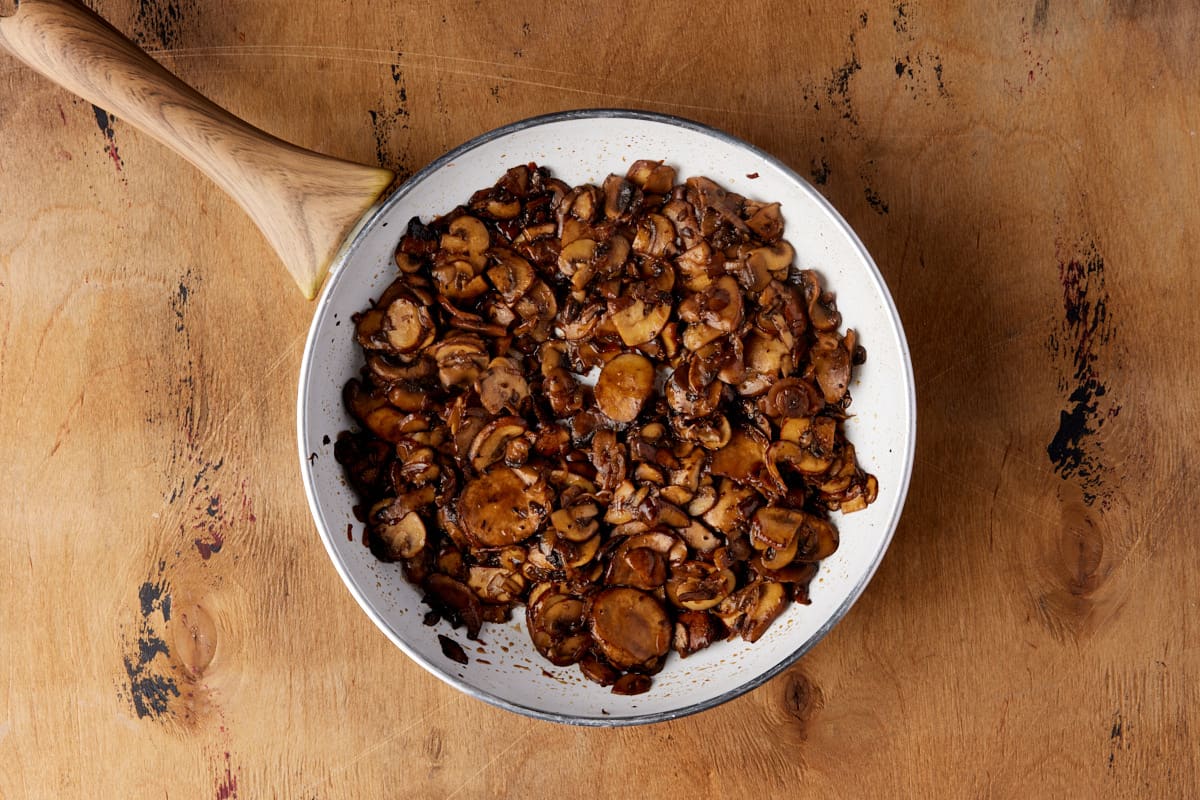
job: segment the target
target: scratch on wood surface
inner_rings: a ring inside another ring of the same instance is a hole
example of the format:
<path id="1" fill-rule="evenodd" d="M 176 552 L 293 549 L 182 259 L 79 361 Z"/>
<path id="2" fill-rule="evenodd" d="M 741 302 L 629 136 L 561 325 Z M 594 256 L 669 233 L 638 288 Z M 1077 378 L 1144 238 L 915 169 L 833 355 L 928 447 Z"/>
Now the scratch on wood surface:
<path id="1" fill-rule="evenodd" d="M 1056 319 L 1055 315 L 1048 315 L 1030 321 L 1009 335 L 989 343 L 985 348 L 973 351 L 961 358 L 955 360 L 931 377 L 922 381 L 927 385 L 935 382 L 941 378 L 957 369 L 977 361 L 987 355 L 1009 345 L 1027 334 L 1035 331 L 1040 332 L 1040 327 Z"/>
<path id="2" fill-rule="evenodd" d="M 331 768 L 326 776 L 320 779 L 309 783 L 300 788 L 298 795 L 305 795 L 315 787 L 331 782 L 334 777 L 347 771 L 357 763 L 368 756 L 387 746 L 400 737 L 417 727 L 425 723 L 428 719 L 441 711 L 459 696 L 455 694 L 449 697 L 438 705 L 428 710 L 408 726 L 370 745 L 348 760 L 338 766 Z"/>
<path id="3" fill-rule="evenodd" d="M 446 796 L 446 800 L 450 800 L 457 795 L 477 778 L 487 771 L 490 767 L 511 750 L 519 743 L 530 736 L 533 732 L 535 728 L 527 728 L 522 734 L 517 737 L 506 747 L 497 753 L 481 767 L 469 776 L 452 792 Z"/>
<path id="4" fill-rule="evenodd" d="M 517 77 L 499 72 L 479 72 L 418 63 L 398 63 L 390 52 L 390 57 L 360 57 L 339 54 L 343 52 L 357 52 L 351 48 L 328 48 L 322 53 L 311 52 L 320 49 L 312 46 L 273 45 L 256 47 L 232 46 L 220 52 L 204 48 L 204 52 L 170 51 L 174 58 L 210 58 L 215 55 L 223 57 L 276 57 L 294 59 L 370 64 L 378 66 L 402 66 L 406 69 L 424 70 L 444 74 L 475 78 L 490 82 L 500 81 L 506 83 L 585 95 L 619 103 L 632 103 L 707 112 L 735 114 L 778 119 L 793 119 L 796 114 L 730 106 L 716 106 L 672 101 L 660 98 L 632 95 Z M 577 76 L 582 81 L 596 81 L 588 76 Z M 497 64 L 506 67 L 516 67 L 512 64 Z M 389 51 L 367 51 L 387 53 Z M 574 73 L 560 73 L 575 76 Z"/>

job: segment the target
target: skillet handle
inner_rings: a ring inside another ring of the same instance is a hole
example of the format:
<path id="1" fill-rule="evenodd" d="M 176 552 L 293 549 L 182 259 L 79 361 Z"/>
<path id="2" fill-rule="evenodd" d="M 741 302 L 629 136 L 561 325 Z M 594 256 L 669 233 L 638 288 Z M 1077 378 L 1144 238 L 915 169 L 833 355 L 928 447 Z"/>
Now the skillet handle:
<path id="1" fill-rule="evenodd" d="M 291 145 L 244 122 L 189 88 L 92 11 L 70 0 L 21 0 L 12 16 L 0 18 L 0 45 L 33 69 L 80 97 L 109 111 L 168 146 L 196 166 L 242 206 L 270 242 L 307 299 L 313 299 L 342 243 L 394 179 L 392 171 L 339 160 Z"/>

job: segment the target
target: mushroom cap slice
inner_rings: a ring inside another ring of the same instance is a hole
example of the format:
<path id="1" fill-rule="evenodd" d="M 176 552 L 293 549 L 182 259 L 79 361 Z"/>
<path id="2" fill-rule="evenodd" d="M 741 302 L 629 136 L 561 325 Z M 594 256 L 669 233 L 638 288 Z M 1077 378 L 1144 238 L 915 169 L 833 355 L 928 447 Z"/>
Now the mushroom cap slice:
<path id="1" fill-rule="evenodd" d="M 667 577 L 667 569 L 664 557 L 659 553 L 647 547 L 629 548 L 615 555 L 609 564 L 605 577 L 605 583 L 614 586 L 624 586 L 649 591 L 662 587 Z"/>
<path id="2" fill-rule="evenodd" d="M 524 541 L 539 530 L 546 519 L 550 496 L 549 486 L 543 481 L 537 481 L 531 485 L 516 469 L 498 464 L 465 485 L 457 503 L 458 516 L 466 535 L 474 545 L 481 547 L 502 547 Z"/>
<path id="3" fill-rule="evenodd" d="M 660 333 L 670 317 L 672 308 L 669 300 L 656 303 L 647 303 L 643 298 L 634 298 L 618 310 L 611 314 L 612 322 L 623 342 L 628 346 L 634 346 L 650 342 Z"/>
<path id="4" fill-rule="evenodd" d="M 771 580 L 761 579 L 749 584 L 727 598 L 719 606 L 716 613 L 732 629 L 748 642 L 754 643 L 764 634 L 771 624 L 786 608 L 789 600 L 787 592 L 783 585 Z"/>
<path id="5" fill-rule="evenodd" d="M 526 608 L 527 625 L 531 639 L 540 653 L 557 666 L 565 666 L 576 662 L 585 655 L 593 641 L 585 629 L 587 621 L 584 601 L 550 587 L 539 592 Z"/>
<path id="6" fill-rule="evenodd" d="M 478 472 L 482 473 L 492 464 L 505 457 L 506 447 L 512 440 L 528 431 L 525 420 L 519 417 L 505 416 L 488 423 L 474 437 L 467 454 L 473 468 Z"/>
<path id="7" fill-rule="evenodd" d="M 512 412 L 519 412 L 523 404 L 529 397 L 529 386 L 517 361 L 506 357 L 499 357 L 492 360 L 478 378 L 476 387 L 482 404 L 489 413 L 497 414 L 506 409 Z"/>
<path id="8" fill-rule="evenodd" d="M 644 356 L 634 353 L 623 353 L 610 360 L 601 371 L 594 389 L 595 400 L 602 413 L 614 422 L 627 423 L 636 419 L 646 401 L 653 394 L 655 371 L 652 362 Z"/>
<path id="9" fill-rule="evenodd" d="M 604 589 L 592 598 L 588 612 L 589 629 L 598 648 L 608 661 L 618 668 L 625 669 L 645 666 L 666 654 L 670 647 L 673 631 L 670 618 L 660 602 L 653 596 L 639 590 L 625 587 Z"/>
<path id="10" fill-rule="evenodd" d="M 689 561 L 672 566 L 671 575 L 666 584 L 667 597 L 676 606 L 692 611 L 703 611 L 715 607 L 731 594 L 736 586 L 736 576 L 729 569 L 720 569 L 714 565 L 696 561 Z"/>
<path id="11" fill-rule="evenodd" d="M 371 528 L 370 537 L 373 552 L 382 560 L 389 561 L 413 558 L 424 549 L 426 542 L 426 526 L 418 513 L 411 511 L 396 520 L 383 521 Z"/>

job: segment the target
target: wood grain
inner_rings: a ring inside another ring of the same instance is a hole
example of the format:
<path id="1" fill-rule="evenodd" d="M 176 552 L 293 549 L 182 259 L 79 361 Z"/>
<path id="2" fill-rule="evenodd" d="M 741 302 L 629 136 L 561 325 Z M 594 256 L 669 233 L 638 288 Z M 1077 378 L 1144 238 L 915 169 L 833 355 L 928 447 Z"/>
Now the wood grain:
<path id="1" fill-rule="evenodd" d="M 243 122 L 189 88 L 87 8 L 71 0 L 25 0 L 12 15 L 0 19 L 0 46 L 35 70 L 97 106 L 97 115 L 114 113 L 165 144 L 203 171 L 244 208 L 277 252 L 306 298 L 313 299 L 345 238 L 379 198 L 395 177 L 390 170 L 345 162 L 296 147 Z"/>
<path id="2" fill-rule="evenodd" d="M 661 3 L 650 6 L 366 2 L 310 3 L 96 0 L 93 7 L 187 82 L 239 116 L 308 148 L 409 173 L 470 136 L 522 117 L 576 106 L 625 105 L 690 116 L 753 141 L 810 177 L 864 237 L 894 293 L 913 348 L 921 421 L 915 474 L 903 522 L 875 580 L 844 621 L 797 666 L 748 696 L 693 718 L 632 730 L 577 730 L 523 719 L 461 696 L 406 659 L 364 618 L 331 567 L 310 521 L 294 461 L 294 388 L 311 307 L 291 290 L 272 253 L 239 208 L 120 117 L 104 116 L 12 60 L 0 62 L 0 469 L 0 797 L 298 797 L 561 797 L 564 787 L 598 797 L 1196 797 L 1198 786 L 1200 537 L 1186 498 L 1198 476 L 1200 346 L 1195 337 L 1200 180 L 1198 12 L 1186 2 L 864 3 L 855 6 Z"/>

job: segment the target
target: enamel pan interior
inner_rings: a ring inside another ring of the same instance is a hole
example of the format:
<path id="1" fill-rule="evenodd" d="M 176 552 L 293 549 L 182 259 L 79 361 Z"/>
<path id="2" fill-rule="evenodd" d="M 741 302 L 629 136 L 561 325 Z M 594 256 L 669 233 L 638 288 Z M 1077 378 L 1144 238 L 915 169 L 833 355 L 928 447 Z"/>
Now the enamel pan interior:
<path id="1" fill-rule="evenodd" d="M 899 317 L 878 269 L 854 232 L 819 193 L 780 161 L 728 134 L 682 119 L 636 111 L 592 110 L 555 114 L 519 122 L 482 135 L 439 158 L 400 187 L 362 226 L 337 261 L 320 297 L 304 355 L 298 395 L 298 437 L 303 480 L 314 519 L 333 564 L 364 611 L 396 645 L 435 676 L 473 696 L 509 710 L 553 721 L 599 726 L 636 724 L 672 719 L 715 706 L 757 687 L 800 658 L 844 616 L 875 572 L 898 523 L 909 482 L 915 442 L 915 395 L 909 352 Z M 351 513 L 356 501 L 333 457 L 333 440 L 353 423 L 341 406 L 341 389 L 364 363 L 353 339 L 352 315 L 367 306 L 394 278 L 393 251 L 411 216 L 427 220 L 457 206 L 513 165 L 534 161 L 570 184 L 597 183 L 640 158 L 661 159 L 676 167 L 681 178 L 702 174 L 747 197 L 782 203 L 786 237 L 796 248 L 798 267 L 816 269 L 836 296 L 847 327 L 855 328 L 869 355 L 852 385 L 853 404 L 847 430 L 864 468 L 879 476 L 879 497 L 869 509 L 836 519 L 842 539 L 837 553 L 822 564 L 811 588 L 811 606 L 793 605 L 756 644 L 722 642 L 683 660 L 673 654 L 647 694 L 622 697 L 584 679 L 576 667 L 556 668 L 540 657 L 529 642 L 520 612 L 507 625 L 487 624 L 481 634 L 483 651 L 444 622 L 425 627 L 419 591 L 404 581 L 397 565 L 378 562 L 360 540 L 361 525 Z M 471 662 L 462 666 L 443 655 L 436 635 L 448 635 L 465 647 Z"/>

